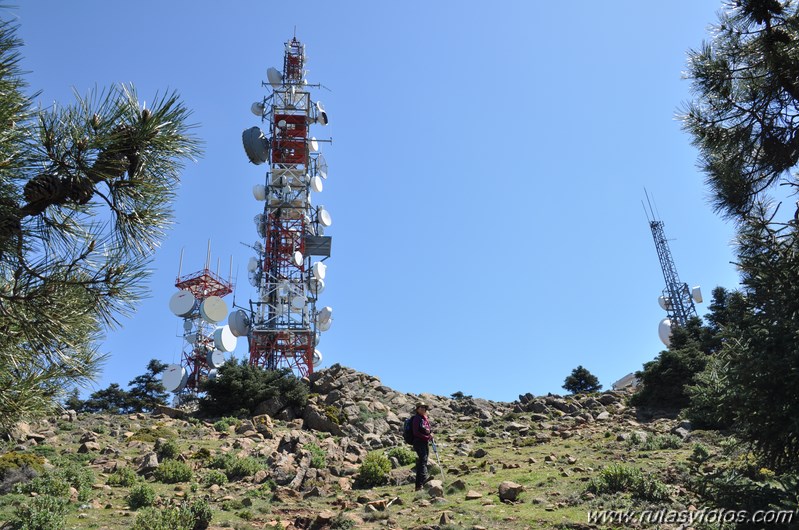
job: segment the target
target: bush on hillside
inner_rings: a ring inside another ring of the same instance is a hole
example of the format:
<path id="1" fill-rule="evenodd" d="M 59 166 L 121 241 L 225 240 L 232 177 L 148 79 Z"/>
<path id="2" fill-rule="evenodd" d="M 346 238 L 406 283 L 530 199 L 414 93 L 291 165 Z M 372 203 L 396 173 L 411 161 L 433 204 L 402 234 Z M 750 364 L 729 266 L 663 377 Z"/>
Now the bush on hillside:
<path id="1" fill-rule="evenodd" d="M 12 523 L 13 530 L 61 530 L 66 527 L 67 500 L 48 495 L 42 495 L 29 500 L 15 510 L 15 517 Z"/>
<path id="2" fill-rule="evenodd" d="M 381 452 L 371 452 L 365 457 L 360 467 L 356 482 L 360 487 L 369 488 L 386 484 L 391 470 L 391 464 L 387 456 Z"/>
<path id="3" fill-rule="evenodd" d="M 307 403 L 308 391 L 307 385 L 295 376 L 289 369 L 269 370 L 250 365 L 244 359 L 239 362 L 227 362 L 219 370 L 218 378 L 205 382 L 204 389 L 207 395 L 199 400 L 200 411 L 204 414 L 214 417 L 233 415 L 243 410 L 250 414 L 262 403 L 271 399 L 279 400 L 285 407 L 302 408 Z"/>

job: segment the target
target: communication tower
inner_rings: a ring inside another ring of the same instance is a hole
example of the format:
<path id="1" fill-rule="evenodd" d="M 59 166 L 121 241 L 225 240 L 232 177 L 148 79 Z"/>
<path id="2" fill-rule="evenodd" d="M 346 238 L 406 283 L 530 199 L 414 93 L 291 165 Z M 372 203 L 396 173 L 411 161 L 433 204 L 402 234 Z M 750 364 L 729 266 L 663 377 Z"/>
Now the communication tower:
<path id="1" fill-rule="evenodd" d="M 235 350 L 237 339 L 232 333 L 228 325 L 218 326 L 227 316 L 227 303 L 222 299 L 233 291 L 232 283 L 221 278 L 217 272 L 210 271 L 210 241 L 205 269 L 181 277 L 179 268 L 175 285 L 179 290 L 170 297 L 169 307 L 173 314 L 183 319 L 183 345 L 180 364 L 171 364 L 164 370 L 162 381 L 167 391 L 178 393 L 185 391 L 196 392 L 201 382 L 207 378 L 214 379 L 220 366 L 226 362 L 225 353 Z"/>
<path id="2" fill-rule="evenodd" d="M 248 158 L 255 165 L 268 164 L 264 181 L 255 185 L 253 191 L 254 199 L 265 202 L 263 211 L 255 216 L 254 221 L 259 238 L 252 246 L 256 254 L 248 263 L 249 280 L 258 292 L 257 299 L 249 301 L 249 308 L 234 310 L 229 317 L 230 328 L 234 335 L 249 338 L 249 363 L 266 369 L 289 368 L 300 377 L 310 375 L 323 358 L 317 347 L 321 332 L 328 330 L 332 323 L 332 307 L 326 306 L 317 310 L 318 297 L 325 288 L 326 266 L 324 262 L 330 255 L 332 238 L 323 234 L 333 221 L 323 205 L 312 205 L 312 193 L 321 193 L 327 176 L 327 164 L 319 149 L 319 141 L 309 133 L 312 125 L 328 125 L 328 116 L 320 101 L 312 101 L 309 89 L 321 85 L 309 85 L 305 78 L 305 46 L 295 37 L 285 43 L 283 72 L 271 67 L 267 71 L 268 82 L 261 82 L 271 93 L 252 105 L 251 110 L 265 125 L 266 133 L 258 126 L 243 131 L 243 145 Z"/>
<path id="3" fill-rule="evenodd" d="M 647 202 L 644 208 L 654 240 L 656 249 L 666 285 L 658 300 L 659 306 L 667 312 L 666 318 L 662 319 L 659 325 L 659 336 L 662 342 L 668 347 L 670 343 L 671 331 L 673 327 L 685 326 L 690 318 L 698 316 L 694 304 L 702 302 L 701 288 L 696 286 L 689 290 L 688 284 L 680 281 L 674 261 L 665 234 L 663 221 L 659 220 L 653 208 L 648 195 L 645 190 Z"/>

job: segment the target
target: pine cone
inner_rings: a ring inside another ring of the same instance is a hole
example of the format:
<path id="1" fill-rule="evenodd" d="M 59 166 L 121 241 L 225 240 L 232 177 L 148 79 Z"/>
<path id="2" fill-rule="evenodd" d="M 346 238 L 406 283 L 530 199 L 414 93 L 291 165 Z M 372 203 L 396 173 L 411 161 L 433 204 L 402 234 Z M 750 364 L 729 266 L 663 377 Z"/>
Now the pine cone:
<path id="1" fill-rule="evenodd" d="M 122 177 L 129 166 L 129 162 L 126 156 L 114 148 L 112 151 L 104 150 L 99 153 L 89 173 L 90 178 L 95 181 L 116 179 Z"/>
<path id="2" fill-rule="evenodd" d="M 13 199 L 7 198 L 0 198 L 0 241 L 4 241 L 11 235 L 20 231 L 21 227 L 21 221 L 19 213 L 19 206 Z"/>
<path id="3" fill-rule="evenodd" d="M 76 176 L 71 179 L 69 185 L 68 199 L 69 199 L 81 205 L 88 203 L 92 198 L 95 192 L 93 184 L 90 179 L 82 176 Z"/>
<path id="4" fill-rule="evenodd" d="M 62 185 L 61 181 L 57 175 L 44 173 L 34 177 L 25 184 L 23 192 L 25 198 L 29 203 L 44 202 L 52 202 L 59 198 L 62 194 Z"/>

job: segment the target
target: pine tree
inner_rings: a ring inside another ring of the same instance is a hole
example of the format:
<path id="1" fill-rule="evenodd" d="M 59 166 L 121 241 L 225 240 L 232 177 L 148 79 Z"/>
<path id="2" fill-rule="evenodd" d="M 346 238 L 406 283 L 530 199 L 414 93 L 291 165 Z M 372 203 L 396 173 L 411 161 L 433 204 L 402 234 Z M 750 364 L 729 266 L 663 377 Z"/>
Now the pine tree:
<path id="1" fill-rule="evenodd" d="M 564 381 L 563 388 L 569 392 L 574 394 L 596 392 L 601 390 L 602 386 L 599 382 L 597 377 L 592 374 L 581 365 L 578 365 Z"/>
<path id="2" fill-rule="evenodd" d="M 142 108 L 132 86 L 120 86 L 78 98 L 72 105 L 34 109 L 19 67 L 19 42 L 14 25 L 0 21 L 0 146 L 0 367 L 0 434 L 22 418 L 49 413 L 67 389 L 95 377 L 105 357 L 97 346 L 105 331 L 130 312 L 142 296 L 147 264 L 171 220 L 171 207 L 183 161 L 199 155 L 198 144 L 186 122 L 189 114 L 175 93 L 155 97 L 149 108 Z"/>
<path id="3" fill-rule="evenodd" d="M 714 39 L 689 52 L 688 74 L 697 97 L 686 106 L 683 118 L 685 128 L 691 135 L 700 152 L 700 163 L 712 191 L 714 204 L 718 211 L 737 220 L 749 213 L 758 201 L 762 192 L 778 182 L 785 182 L 796 188 L 796 179 L 789 174 L 799 161 L 799 44 L 799 15 L 796 3 L 773 0 L 737 0 L 729 3 L 714 30 Z"/>
<path id="4" fill-rule="evenodd" d="M 151 359 L 148 364 L 146 373 L 135 378 L 128 383 L 130 388 L 129 392 L 131 409 L 137 412 L 148 412 L 153 410 L 157 406 L 167 404 L 168 395 L 162 383 L 160 375 L 168 365 L 156 359 Z"/>
<path id="5" fill-rule="evenodd" d="M 776 183 L 786 185 L 795 192 L 798 186 L 796 168 L 799 161 L 799 7 L 795 2 L 772 0 L 738 0 L 722 13 L 712 41 L 691 52 L 688 74 L 697 96 L 687 107 L 683 121 L 700 151 L 700 158 L 717 210 L 736 221 L 738 265 L 741 274 L 744 308 L 742 321 L 728 323 L 719 360 L 700 376 L 691 392 L 704 398 L 706 411 L 724 410 L 707 418 L 711 421 L 719 419 L 733 425 L 739 437 L 752 446 L 765 465 L 777 471 L 799 472 L 799 350 L 799 291 L 799 207 L 790 222 L 777 221 L 779 205 L 772 204 L 770 191 Z M 719 409 L 712 407 L 711 401 L 719 399 Z"/>

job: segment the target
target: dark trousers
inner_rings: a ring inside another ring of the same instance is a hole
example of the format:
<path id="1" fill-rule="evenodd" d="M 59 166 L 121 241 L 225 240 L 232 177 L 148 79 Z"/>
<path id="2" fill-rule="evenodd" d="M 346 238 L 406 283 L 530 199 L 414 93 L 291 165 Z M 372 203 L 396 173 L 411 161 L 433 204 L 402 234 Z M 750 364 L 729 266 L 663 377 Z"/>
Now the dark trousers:
<path id="1" fill-rule="evenodd" d="M 421 488 L 423 484 L 429 479 L 428 470 L 428 466 L 429 446 L 427 440 L 418 440 L 414 440 L 413 447 L 417 455 L 416 474 L 415 486 L 417 490 Z"/>

